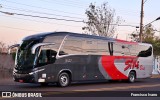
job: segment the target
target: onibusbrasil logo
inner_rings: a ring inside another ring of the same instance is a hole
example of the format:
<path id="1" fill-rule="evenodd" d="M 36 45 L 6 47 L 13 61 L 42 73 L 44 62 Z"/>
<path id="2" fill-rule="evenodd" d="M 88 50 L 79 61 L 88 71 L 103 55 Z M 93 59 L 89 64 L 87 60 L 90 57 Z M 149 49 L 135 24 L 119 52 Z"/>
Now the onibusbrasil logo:
<path id="1" fill-rule="evenodd" d="M 2 92 L 2 98 L 6 98 L 17 97 L 42 97 L 42 93 L 38 93 L 28 92 L 21 92 L 23 93 L 19 92 Z"/>

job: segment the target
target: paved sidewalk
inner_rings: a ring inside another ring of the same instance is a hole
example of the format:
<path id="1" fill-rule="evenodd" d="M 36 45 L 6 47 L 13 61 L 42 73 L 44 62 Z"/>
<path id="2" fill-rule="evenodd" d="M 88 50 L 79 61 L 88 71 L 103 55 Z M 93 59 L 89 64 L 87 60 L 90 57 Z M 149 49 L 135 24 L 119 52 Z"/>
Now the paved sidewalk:
<path id="1" fill-rule="evenodd" d="M 152 74 L 152 77 L 150 78 L 160 78 L 160 74 Z"/>

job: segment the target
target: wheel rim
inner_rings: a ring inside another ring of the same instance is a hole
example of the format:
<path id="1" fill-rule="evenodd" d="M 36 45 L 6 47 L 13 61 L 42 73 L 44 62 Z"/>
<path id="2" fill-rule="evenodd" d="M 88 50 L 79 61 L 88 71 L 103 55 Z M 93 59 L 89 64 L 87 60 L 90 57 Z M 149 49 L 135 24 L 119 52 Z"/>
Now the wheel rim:
<path id="1" fill-rule="evenodd" d="M 134 82 L 135 78 L 134 75 L 131 75 L 130 77 L 130 81 L 133 82 Z"/>
<path id="2" fill-rule="evenodd" d="M 66 86 L 68 83 L 68 77 L 66 75 L 62 75 L 60 78 L 60 81 L 62 86 Z"/>

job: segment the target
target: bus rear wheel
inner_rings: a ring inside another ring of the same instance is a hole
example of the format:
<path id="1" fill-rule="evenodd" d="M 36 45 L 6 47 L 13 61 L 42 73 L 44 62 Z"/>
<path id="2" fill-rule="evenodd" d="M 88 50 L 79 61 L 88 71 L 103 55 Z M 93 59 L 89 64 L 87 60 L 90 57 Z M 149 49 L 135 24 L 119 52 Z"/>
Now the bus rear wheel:
<path id="1" fill-rule="evenodd" d="M 70 78 L 68 74 L 64 72 L 63 72 L 59 75 L 58 80 L 58 86 L 63 87 L 65 87 L 69 85 L 70 83 Z"/>
<path id="2" fill-rule="evenodd" d="M 129 73 L 128 80 L 129 83 L 134 83 L 136 78 L 136 76 L 135 72 L 132 71 Z"/>

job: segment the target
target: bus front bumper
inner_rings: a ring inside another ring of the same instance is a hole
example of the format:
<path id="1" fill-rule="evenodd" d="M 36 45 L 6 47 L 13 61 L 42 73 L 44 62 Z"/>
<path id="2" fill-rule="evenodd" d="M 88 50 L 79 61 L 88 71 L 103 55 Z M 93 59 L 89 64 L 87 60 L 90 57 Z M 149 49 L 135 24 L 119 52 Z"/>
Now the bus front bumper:
<path id="1" fill-rule="evenodd" d="M 13 73 L 13 78 L 15 82 L 28 83 L 35 83 L 35 79 L 34 75 L 27 74 L 23 74 Z"/>

